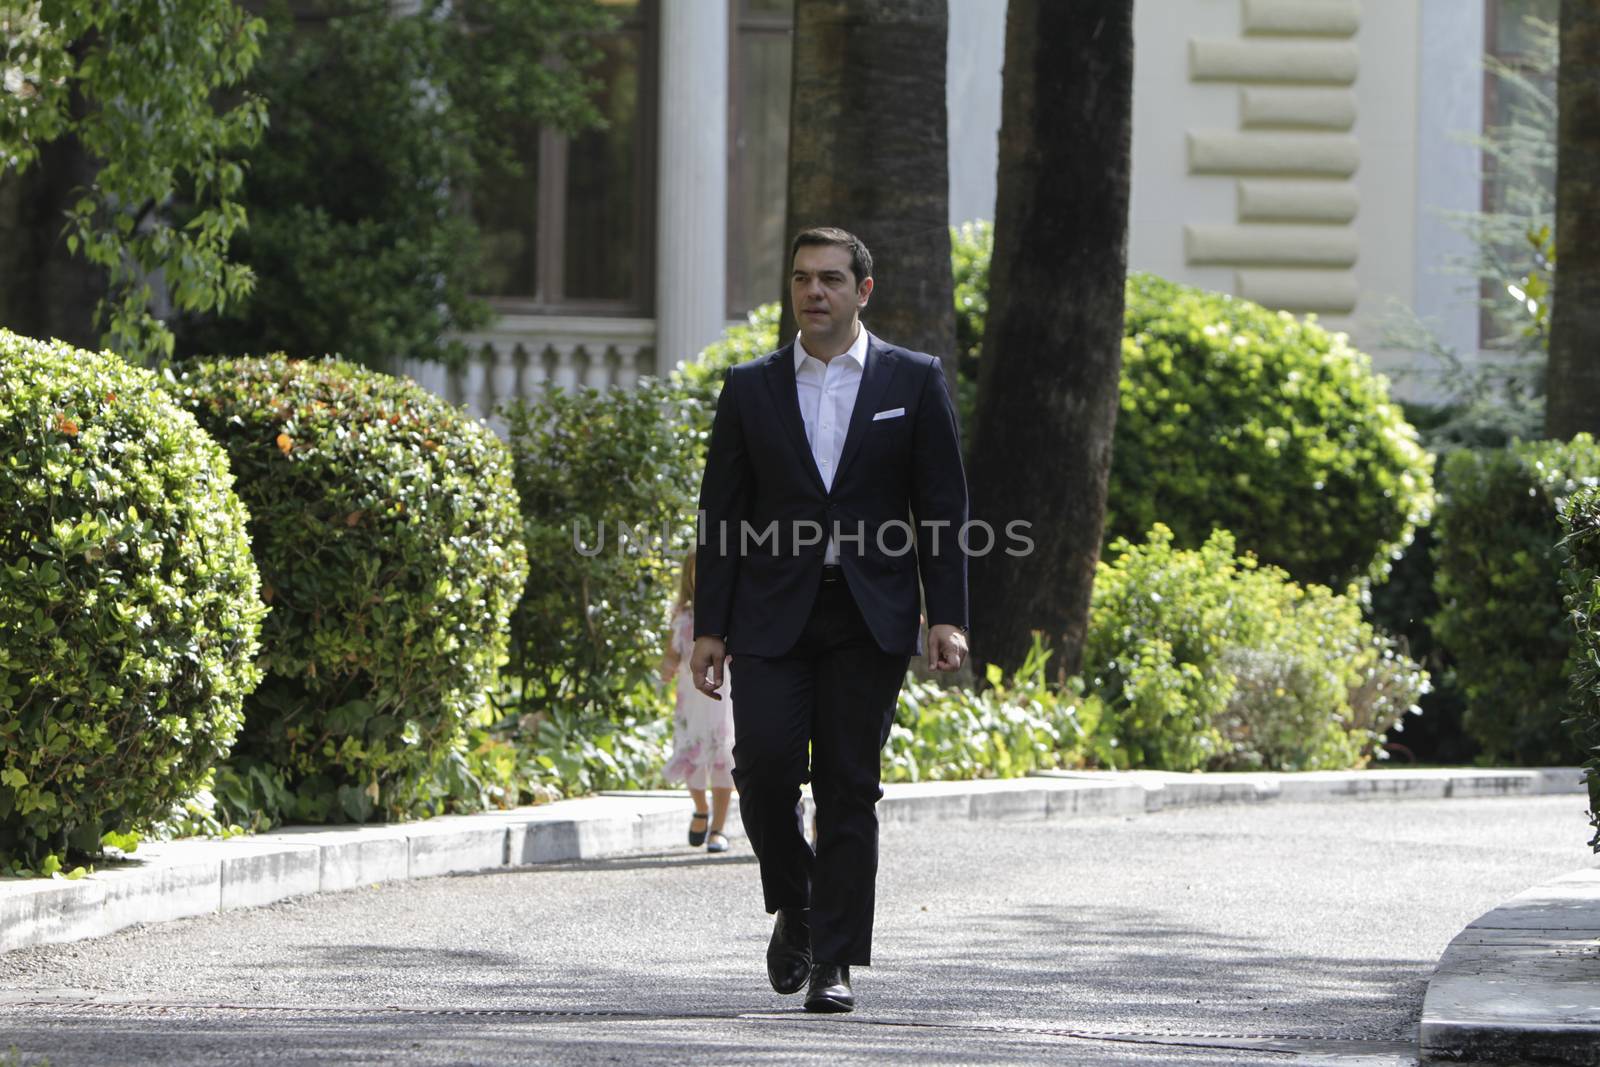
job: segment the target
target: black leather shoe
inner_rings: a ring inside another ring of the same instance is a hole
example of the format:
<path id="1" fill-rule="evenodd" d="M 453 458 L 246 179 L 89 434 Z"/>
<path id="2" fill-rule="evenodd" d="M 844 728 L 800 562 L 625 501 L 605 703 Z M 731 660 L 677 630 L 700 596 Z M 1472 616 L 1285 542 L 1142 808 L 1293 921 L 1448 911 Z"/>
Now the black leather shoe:
<path id="1" fill-rule="evenodd" d="M 853 1011 L 855 1003 L 850 984 L 848 965 L 818 963 L 811 965 L 808 990 L 804 1006 L 806 1011 L 824 1013 L 841 1013 Z"/>
<path id="2" fill-rule="evenodd" d="M 779 908 L 767 953 L 767 964 L 770 982 L 774 990 L 781 994 L 790 994 L 800 991 L 806 984 L 811 963 L 810 935 L 807 909 L 795 908 Z"/>

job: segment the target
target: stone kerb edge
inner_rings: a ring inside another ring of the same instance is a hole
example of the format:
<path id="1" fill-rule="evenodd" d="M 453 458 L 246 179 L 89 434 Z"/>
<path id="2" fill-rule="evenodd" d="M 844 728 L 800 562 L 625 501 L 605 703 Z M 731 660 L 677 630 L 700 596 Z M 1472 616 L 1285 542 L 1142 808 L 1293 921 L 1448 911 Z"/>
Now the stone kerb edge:
<path id="1" fill-rule="evenodd" d="M 131 925 L 256 906 L 308 893 L 337 891 L 388 881 L 589 859 L 677 845 L 684 831 L 680 798 L 615 796 L 576 801 L 565 816 L 542 808 L 441 818 L 418 824 L 353 828 L 291 828 L 249 839 L 157 843 L 140 850 L 137 866 L 107 868 L 79 881 L 0 883 L 0 951 L 104 935 Z M 1320 775 L 1256 775 L 1224 780 L 1143 772 L 1053 772 L 1021 779 L 894 786 L 879 806 L 885 824 L 941 819 L 1028 818 L 1135 813 L 1214 803 L 1366 797 L 1428 797 L 1583 792 L 1581 771 L 1570 767 L 1508 772 L 1332 772 Z M 728 822 L 730 837 L 739 835 L 736 809 Z"/>

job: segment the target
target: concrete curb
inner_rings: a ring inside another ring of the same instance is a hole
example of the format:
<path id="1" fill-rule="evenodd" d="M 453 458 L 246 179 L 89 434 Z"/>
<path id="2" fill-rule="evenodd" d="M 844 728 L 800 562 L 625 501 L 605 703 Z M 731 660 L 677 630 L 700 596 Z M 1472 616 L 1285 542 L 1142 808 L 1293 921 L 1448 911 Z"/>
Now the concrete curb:
<path id="1" fill-rule="evenodd" d="M 1449 944 L 1427 988 L 1420 1029 L 1423 1058 L 1521 1064 L 1532 1063 L 1600 1065 L 1600 886 L 1600 869 L 1588 868 L 1535 886 L 1476 919 Z"/>
<path id="2" fill-rule="evenodd" d="M 336 891 L 388 881 L 524 867 L 684 847 L 688 799 L 680 790 L 607 794 L 511 811 L 441 817 L 418 823 L 364 827 L 294 828 L 223 841 L 193 839 L 142 846 L 131 860 L 106 867 L 80 880 L 0 879 L 0 951 L 102 936 L 128 926 L 258 906 L 300 895 Z M 1188 806 L 1248 802 L 1501 796 L 1583 792 L 1581 772 L 1574 768 L 1523 770 L 1396 770 L 1278 774 L 1195 775 L 1158 772 L 1051 772 L 1020 779 L 887 785 L 879 810 L 884 825 L 952 819 L 1030 819 L 1143 813 Z M 738 834 L 736 803 L 728 824 L 730 837 Z"/>

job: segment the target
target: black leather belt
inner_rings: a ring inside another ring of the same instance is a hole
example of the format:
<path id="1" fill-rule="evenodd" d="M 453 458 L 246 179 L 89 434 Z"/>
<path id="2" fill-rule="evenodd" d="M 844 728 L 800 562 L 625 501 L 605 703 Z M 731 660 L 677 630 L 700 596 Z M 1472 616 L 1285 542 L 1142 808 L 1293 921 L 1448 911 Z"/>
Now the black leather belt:
<path id="1" fill-rule="evenodd" d="M 840 565 L 831 565 L 825 564 L 822 569 L 822 582 L 826 583 L 841 582 L 845 580 L 843 570 Z"/>

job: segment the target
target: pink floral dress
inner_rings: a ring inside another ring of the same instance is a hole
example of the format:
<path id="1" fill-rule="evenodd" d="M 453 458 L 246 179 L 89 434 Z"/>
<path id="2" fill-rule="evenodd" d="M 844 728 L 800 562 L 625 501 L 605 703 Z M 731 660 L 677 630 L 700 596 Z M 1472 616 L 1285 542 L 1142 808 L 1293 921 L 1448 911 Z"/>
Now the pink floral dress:
<path id="1" fill-rule="evenodd" d="M 691 613 L 685 609 L 675 616 L 671 630 L 671 648 L 680 656 L 676 684 L 676 701 L 672 755 L 662 772 L 668 782 L 682 782 L 691 789 L 732 788 L 734 726 L 727 677 L 729 669 L 725 664 L 721 701 L 713 701 L 696 688 L 691 676 L 690 662 L 693 645 L 693 622 Z"/>

